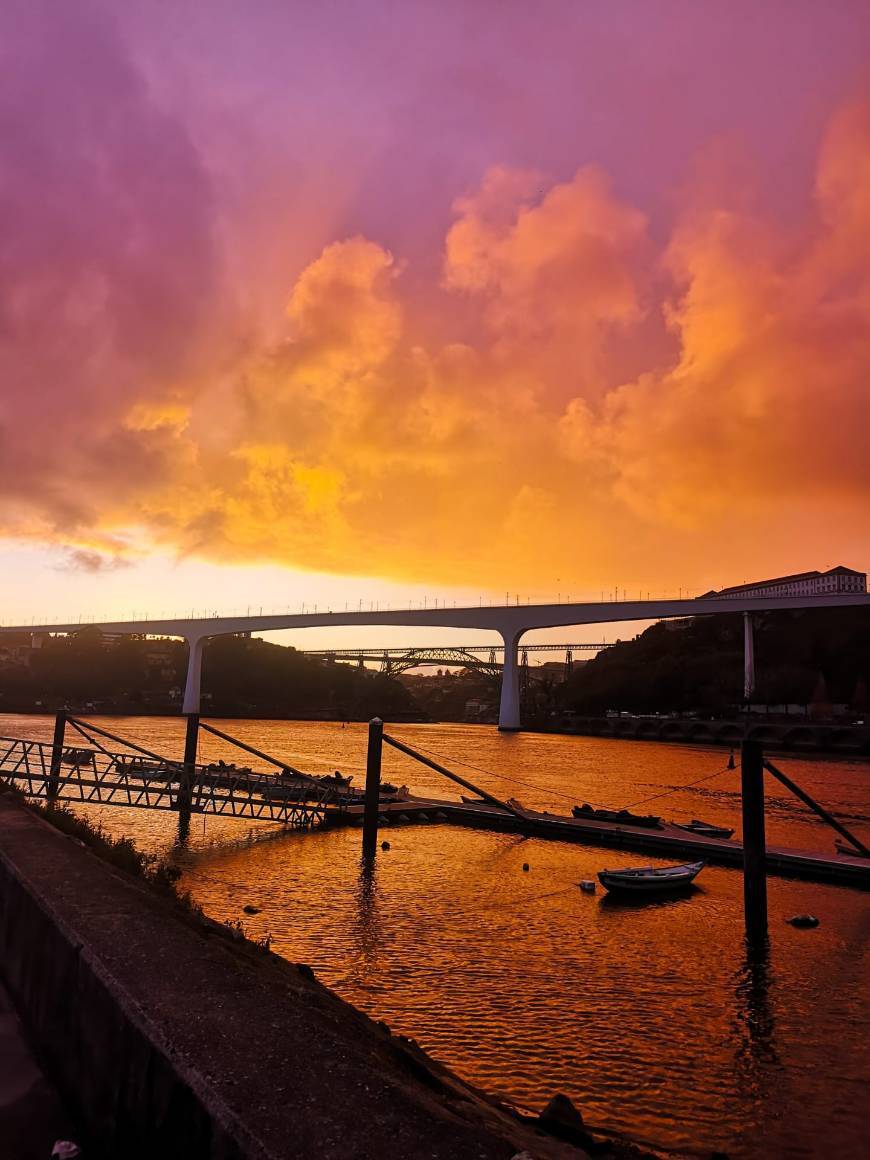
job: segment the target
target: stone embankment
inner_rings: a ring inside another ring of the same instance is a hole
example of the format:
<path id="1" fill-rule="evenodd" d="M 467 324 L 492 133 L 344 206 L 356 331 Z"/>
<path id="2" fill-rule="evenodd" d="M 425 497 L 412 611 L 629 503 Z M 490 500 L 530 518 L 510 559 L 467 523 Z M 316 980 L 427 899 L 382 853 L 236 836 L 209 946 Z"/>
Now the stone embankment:
<path id="1" fill-rule="evenodd" d="M 826 723 L 811 724 L 772 720 L 762 717 L 745 722 L 730 720 L 704 720 L 696 718 L 625 716 L 583 716 L 569 717 L 543 725 L 523 726 L 528 731 L 580 735 L 643 741 L 666 741 L 706 746 L 713 745 L 735 748 L 746 738 L 760 741 L 766 749 L 804 754 L 822 753 L 843 756 L 870 756 L 870 726 Z"/>
<path id="2" fill-rule="evenodd" d="M 89 1157 L 234 1160 L 366 1160 L 377 1157 L 506 1160 L 523 1153 L 540 1160 L 587 1155 L 485 1097 L 431 1060 L 409 1040 L 391 1034 L 318 983 L 310 973 L 197 918 L 63 834 L 10 796 L 0 794 L 0 970 L 39 1058 L 86 1135 Z M 618 1146 L 607 1155 L 639 1156 L 630 1146 Z"/>

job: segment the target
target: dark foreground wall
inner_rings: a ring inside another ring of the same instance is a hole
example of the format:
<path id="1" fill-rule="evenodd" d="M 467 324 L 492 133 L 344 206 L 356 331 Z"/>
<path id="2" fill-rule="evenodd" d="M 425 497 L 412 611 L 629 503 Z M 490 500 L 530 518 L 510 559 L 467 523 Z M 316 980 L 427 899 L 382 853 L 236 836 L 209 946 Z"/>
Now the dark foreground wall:
<path id="1" fill-rule="evenodd" d="M 235 1116 L 205 1092 L 198 1076 L 187 1069 L 119 980 L 110 976 L 101 962 L 10 857 L 0 850 L 0 938 L 3 977 L 43 1062 L 96 1147 L 107 1157 L 206 1156 L 228 1160 L 260 1154 Z"/>
<path id="2" fill-rule="evenodd" d="M 90 1137 L 88 1156 L 130 1160 L 235 1160 L 242 1157 L 347 1160 L 390 1157 L 465 1160 L 506 1160 L 524 1151 L 541 1160 L 585 1154 L 516 1120 L 434 1063 L 408 1041 L 393 1036 L 293 966 L 182 917 L 173 905 L 103 862 L 4 793 L 0 796 L 0 970 L 41 1060 Z"/>

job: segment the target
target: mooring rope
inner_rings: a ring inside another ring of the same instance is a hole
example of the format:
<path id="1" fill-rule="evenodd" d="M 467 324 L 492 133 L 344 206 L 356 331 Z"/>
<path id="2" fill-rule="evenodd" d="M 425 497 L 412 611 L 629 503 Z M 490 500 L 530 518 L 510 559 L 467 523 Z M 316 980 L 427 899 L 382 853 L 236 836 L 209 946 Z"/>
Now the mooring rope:
<path id="1" fill-rule="evenodd" d="M 415 742 L 415 747 L 430 756 L 439 758 L 445 762 L 458 764 L 482 774 L 528 788 L 538 792 L 545 792 L 572 802 L 576 802 L 578 794 L 570 794 L 547 787 L 528 782 L 521 779 L 482 768 L 471 763 L 430 750 Z M 598 806 L 609 810 L 631 809 L 644 803 L 674 794 L 716 777 L 730 770 L 730 765 L 724 768 L 703 776 L 681 786 L 674 787 L 618 807 L 608 806 Z"/>
<path id="2" fill-rule="evenodd" d="M 449 763 L 458 764 L 482 774 L 514 784 L 537 791 L 544 788 L 547 792 L 570 801 L 576 801 L 576 795 L 572 795 L 547 787 L 540 786 L 509 775 L 500 774 L 454 757 L 445 755 L 429 749 L 415 742 L 413 747 L 428 755 Z"/>
<path id="3" fill-rule="evenodd" d="M 680 786 L 673 787 L 665 791 L 648 796 L 623 807 L 625 809 L 630 809 L 654 800 L 671 795 L 722 775 L 724 773 L 731 771 L 731 767 L 727 766 L 722 769 L 696 779 Z"/>

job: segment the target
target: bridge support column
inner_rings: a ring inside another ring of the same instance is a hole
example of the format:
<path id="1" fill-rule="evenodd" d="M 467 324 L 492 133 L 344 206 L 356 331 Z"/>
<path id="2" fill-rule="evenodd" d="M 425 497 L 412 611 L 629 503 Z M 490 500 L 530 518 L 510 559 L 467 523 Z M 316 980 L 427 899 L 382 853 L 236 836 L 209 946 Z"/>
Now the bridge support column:
<path id="1" fill-rule="evenodd" d="M 756 679 L 755 675 L 754 630 L 752 614 L 745 611 L 743 615 L 744 623 L 744 701 L 750 702 L 755 692 Z"/>
<path id="2" fill-rule="evenodd" d="M 521 728 L 520 709 L 520 691 L 518 653 L 518 643 L 522 633 L 502 633 L 504 644 L 504 662 L 501 688 L 498 727 L 500 731 L 517 731 Z"/>
<path id="3" fill-rule="evenodd" d="M 182 713 L 188 715 L 200 712 L 200 696 L 203 647 L 207 638 L 203 637 L 187 637 L 189 654 L 182 709 Z"/>

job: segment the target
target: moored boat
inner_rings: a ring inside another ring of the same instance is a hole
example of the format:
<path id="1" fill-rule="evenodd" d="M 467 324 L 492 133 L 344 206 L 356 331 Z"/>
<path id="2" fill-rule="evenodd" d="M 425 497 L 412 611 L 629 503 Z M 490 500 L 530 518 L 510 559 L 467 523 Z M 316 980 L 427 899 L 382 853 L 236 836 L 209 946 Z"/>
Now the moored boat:
<path id="1" fill-rule="evenodd" d="M 680 829 L 688 831 L 701 836 L 726 839 L 732 838 L 735 829 L 706 822 L 698 819 L 694 819 L 690 822 L 686 823 L 670 823 Z"/>
<path id="2" fill-rule="evenodd" d="M 330 788 L 343 789 L 348 789 L 353 779 L 353 775 L 342 775 L 339 770 L 335 770 L 333 774 L 329 775 L 322 775 L 316 779 L 320 785 Z"/>
<path id="3" fill-rule="evenodd" d="M 674 866 L 660 867 L 631 868 L 620 870 L 602 870 L 598 875 L 599 881 L 609 891 L 616 891 L 646 894 L 676 890 L 690 886 L 706 863 L 700 862 Z"/>
<path id="4" fill-rule="evenodd" d="M 626 809 L 614 810 L 595 808 L 585 802 L 582 806 L 573 806 L 572 813 L 575 819 L 588 820 L 634 826 L 645 828 L 660 828 L 661 817 L 653 815 L 635 815 Z"/>
<path id="5" fill-rule="evenodd" d="M 117 770 L 128 778 L 132 777 L 143 780 L 164 779 L 180 771 L 162 762 L 156 761 L 140 755 L 122 755 L 115 757 L 115 765 Z"/>
<path id="6" fill-rule="evenodd" d="M 61 759 L 62 763 L 77 767 L 84 765 L 93 763 L 96 753 L 93 749 L 70 747 L 63 751 Z"/>

